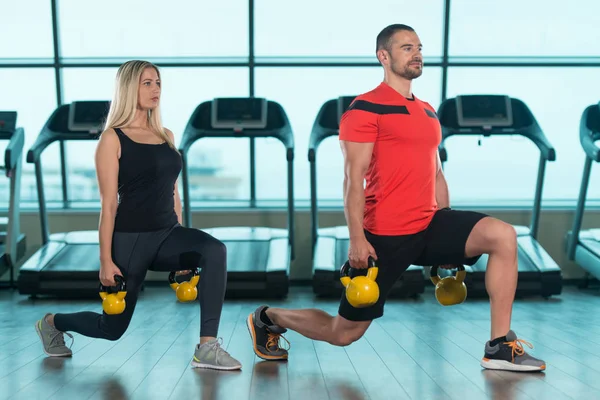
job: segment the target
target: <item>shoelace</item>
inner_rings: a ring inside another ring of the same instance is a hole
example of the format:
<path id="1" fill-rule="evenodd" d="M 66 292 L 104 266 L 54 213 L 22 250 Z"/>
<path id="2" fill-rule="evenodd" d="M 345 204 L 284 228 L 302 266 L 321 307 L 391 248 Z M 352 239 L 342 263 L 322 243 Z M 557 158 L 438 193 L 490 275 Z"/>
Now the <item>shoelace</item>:
<path id="1" fill-rule="evenodd" d="M 66 346 L 66 344 L 64 338 L 64 333 L 72 339 L 71 346 L 72 346 L 74 342 L 74 338 L 70 333 L 66 332 L 62 332 L 55 329 L 54 330 L 50 337 L 50 343 L 51 343 L 50 347 L 53 347 Z"/>
<path id="2" fill-rule="evenodd" d="M 533 345 L 530 343 L 524 340 L 520 339 L 516 339 L 516 340 L 510 342 L 506 342 L 503 344 L 506 344 L 510 346 L 512 350 L 512 360 L 514 363 L 515 355 L 520 356 L 525 355 L 525 351 L 521 343 L 522 343 L 533 349 Z"/>
<path id="3" fill-rule="evenodd" d="M 228 352 L 222 348 L 222 339 L 220 336 L 215 342 L 210 345 L 210 349 L 215 351 L 215 360 L 219 365 L 219 355 L 224 354 L 229 356 Z"/>
<path id="4" fill-rule="evenodd" d="M 282 349 L 279 344 L 280 344 L 280 339 L 283 339 L 286 343 L 287 341 L 288 347 L 283 349 L 287 351 L 291 348 L 291 343 L 283 336 L 280 334 L 269 332 L 267 341 L 266 345 L 267 349 L 269 349 L 273 346 L 275 346 L 277 350 Z"/>

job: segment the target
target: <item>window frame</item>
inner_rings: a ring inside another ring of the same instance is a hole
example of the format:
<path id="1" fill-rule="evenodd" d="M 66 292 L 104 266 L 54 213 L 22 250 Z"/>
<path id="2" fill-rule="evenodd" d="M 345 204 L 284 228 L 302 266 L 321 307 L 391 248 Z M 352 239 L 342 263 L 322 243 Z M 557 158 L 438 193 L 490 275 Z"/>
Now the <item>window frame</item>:
<path id="1" fill-rule="evenodd" d="M 248 96 L 255 96 L 255 69 L 261 67 L 340 67 L 377 66 L 377 60 L 333 58 L 321 59 L 312 57 L 302 58 L 282 58 L 262 59 L 255 56 L 255 19 L 254 10 L 256 0 L 248 0 L 248 57 L 157 58 L 148 60 L 160 63 L 162 68 L 177 67 L 195 67 L 248 68 Z M 441 58 L 424 59 L 428 65 L 442 68 L 441 90 L 441 101 L 447 99 L 448 69 L 452 67 L 566 67 L 576 69 L 582 67 L 600 68 L 600 57 L 468 57 L 451 57 L 448 50 L 452 28 L 450 19 L 451 11 L 451 0 L 444 0 L 442 54 Z M 110 58 L 104 59 L 85 59 L 74 61 L 61 57 L 60 48 L 58 6 L 56 0 L 49 0 L 51 5 L 53 59 L 18 59 L 0 58 L 0 70 L 4 68 L 54 68 L 57 106 L 63 104 L 63 88 L 62 71 L 70 67 L 85 68 L 93 68 L 114 67 L 120 65 L 123 60 Z M 250 197 L 247 202 L 236 202 L 232 207 L 241 209 L 256 208 L 274 209 L 276 204 L 262 204 L 256 198 L 256 146 L 254 140 L 250 139 Z M 68 195 L 68 177 L 66 165 L 66 147 L 61 142 L 60 151 L 61 177 L 63 185 L 63 198 L 59 208 L 77 211 L 83 209 L 70 203 Z M 578 199 L 572 201 L 553 204 L 544 200 L 544 208 L 571 209 Z M 529 209 L 522 204 L 507 204 L 495 207 L 502 208 Z M 589 203 L 600 205 L 600 199 L 588 199 Z M 308 207 L 308 202 L 298 201 L 297 206 Z M 495 205 L 476 205 L 491 209 Z M 208 209 L 221 209 L 226 206 L 221 206 Z M 285 203 L 285 199 L 281 200 L 282 207 Z M 202 205 L 203 211 L 208 208 Z M 303 155 L 297 154 L 298 159 Z"/>

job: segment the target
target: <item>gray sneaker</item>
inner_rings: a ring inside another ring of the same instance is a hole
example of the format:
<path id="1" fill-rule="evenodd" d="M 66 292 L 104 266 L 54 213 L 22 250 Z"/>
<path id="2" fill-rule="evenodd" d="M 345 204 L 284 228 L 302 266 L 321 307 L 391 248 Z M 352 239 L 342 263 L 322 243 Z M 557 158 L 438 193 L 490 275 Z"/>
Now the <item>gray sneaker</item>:
<path id="1" fill-rule="evenodd" d="M 511 329 L 506 336 L 506 341 L 498 344 L 494 346 L 490 346 L 490 341 L 487 342 L 485 348 L 485 354 L 481 362 L 481 366 L 487 369 L 514 371 L 529 372 L 542 371 L 546 369 L 546 363 L 527 354 L 523 348 L 522 344 L 525 344 L 531 348 L 534 348 L 531 344 L 523 340 L 517 338 L 516 334 Z"/>
<path id="2" fill-rule="evenodd" d="M 65 345 L 64 336 L 65 332 L 62 332 L 53 327 L 46 321 L 46 317 L 52 314 L 46 314 L 42 319 L 36 322 L 35 328 L 42 342 L 44 351 L 48 356 L 57 357 L 72 356 L 72 350 Z M 70 338 L 74 340 L 72 334 L 66 333 Z"/>
<path id="3" fill-rule="evenodd" d="M 201 345 L 200 344 L 196 345 L 194 356 L 191 365 L 196 368 L 203 368 L 221 370 L 236 370 L 241 369 L 242 365 L 239 361 L 230 356 L 228 352 L 221 347 L 221 337 L 210 341 Z"/>

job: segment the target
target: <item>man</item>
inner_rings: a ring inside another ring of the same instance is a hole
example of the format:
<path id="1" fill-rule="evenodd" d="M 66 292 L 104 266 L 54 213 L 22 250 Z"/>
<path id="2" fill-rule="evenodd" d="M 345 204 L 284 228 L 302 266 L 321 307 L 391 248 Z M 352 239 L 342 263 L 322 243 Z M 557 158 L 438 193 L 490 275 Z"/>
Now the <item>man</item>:
<path id="1" fill-rule="evenodd" d="M 334 317 L 318 309 L 291 310 L 262 306 L 249 316 L 247 321 L 256 354 L 263 359 L 274 360 L 287 359 L 288 352 L 278 346 L 280 335 L 291 329 L 309 338 L 340 346 L 346 346 L 361 338 L 373 320 L 383 316 L 386 297 L 393 284 L 411 264 L 427 266 L 436 265 L 448 268 L 456 264 L 473 265 L 483 253 L 490 255 L 486 275 L 486 287 L 490 297 L 491 313 L 491 340 L 486 343 L 481 364 L 484 368 L 520 371 L 540 371 L 545 369 L 545 363 L 527 354 L 510 326 L 512 307 L 517 281 L 517 251 L 516 232 L 512 226 L 485 214 L 450 209 L 448 189 L 437 150 L 441 139 L 441 127 L 432 106 L 414 96 L 411 89 L 412 81 L 421 75 L 423 66 L 420 39 L 411 27 L 399 24 L 386 27 L 377 37 L 376 55 L 384 70 L 384 81 L 373 90 L 357 97 L 340 121 L 340 141 L 344 159 L 344 196 L 345 214 L 350 235 L 349 261 L 352 268 L 367 269 L 369 256 L 377 260 L 380 297 L 375 305 L 365 308 L 353 308 L 342 295 L 338 316 Z"/>

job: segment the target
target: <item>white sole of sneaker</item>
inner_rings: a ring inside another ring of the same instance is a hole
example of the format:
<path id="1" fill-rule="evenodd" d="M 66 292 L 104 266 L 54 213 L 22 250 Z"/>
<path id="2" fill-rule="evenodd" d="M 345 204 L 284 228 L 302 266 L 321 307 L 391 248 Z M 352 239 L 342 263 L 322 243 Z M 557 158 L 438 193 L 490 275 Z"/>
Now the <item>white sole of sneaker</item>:
<path id="1" fill-rule="evenodd" d="M 51 357 L 68 357 L 72 356 L 72 353 L 68 353 L 52 354 L 48 353 L 45 348 L 44 343 L 41 332 L 38 327 L 38 322 L 36 322 L 34 326 L 40 340 L 41 341 L 43 350 L 45 354 Z"/>
<path id="2" fill-rule="evenodd" d="M 495 370 L 500 370 L 520 372 L 533 372 L 542 371 L 546 368 L 545 363 L 542 367 L 524 365 L 520 365 L 514 364 L 504 360 L 500 360 L 482 359 L 480 364 L 483 368 Z"/>
<path id="3" fill-rule="evenodd" d="M 211 364 L 207 364 L 199 363 L 192 361 L 191 363 L 192 367 L 197 368 L 207 369 L 222 370 L 237 370 L 241 369 L 241 366 L 228 367 L 224 366 L 216 366 Z"/>

